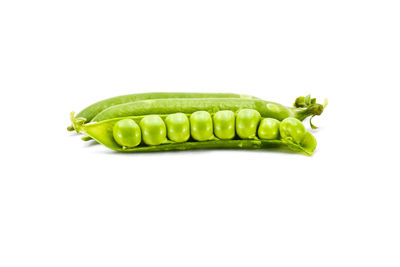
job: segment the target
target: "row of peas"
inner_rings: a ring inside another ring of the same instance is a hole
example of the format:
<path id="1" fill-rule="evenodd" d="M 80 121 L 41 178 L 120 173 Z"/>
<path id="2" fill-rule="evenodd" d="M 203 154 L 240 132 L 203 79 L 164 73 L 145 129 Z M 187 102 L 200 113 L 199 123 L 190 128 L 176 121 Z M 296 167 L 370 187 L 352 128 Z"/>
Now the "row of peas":
<path id="1" fill-rule="evenodd" d="M 302 122 L 294 118 L 287 118 L 281 122 L 272 118 L 262 118 L 259 112 L 253 109 L 242 109 L 235 113 L 229 110 L 218 111 L 212 116 L 208 111 L 197 111 L 188 116 L 183 113 L 176 113 L 168 115 L 164 120 L 158 115 L 150 115 L 144 116 L 138 124 L 133 119 L 123 119 L 118 121 L 113 128 L 113 136 L 115 141 L 123 147 L 131 148 L 140 145 L 143 140 L 144 144 L 151 146 L 174 142 L 187 142 L 191 136 L 195 141 L 204 141 L 221 139 L 226 140 L 232 139 L 236 137 L 240 139 L 254 139 L 258 138 L 262 139 L 273 140 L 290 136 L 295 142 L 300 143 L 306 132 Z"/>

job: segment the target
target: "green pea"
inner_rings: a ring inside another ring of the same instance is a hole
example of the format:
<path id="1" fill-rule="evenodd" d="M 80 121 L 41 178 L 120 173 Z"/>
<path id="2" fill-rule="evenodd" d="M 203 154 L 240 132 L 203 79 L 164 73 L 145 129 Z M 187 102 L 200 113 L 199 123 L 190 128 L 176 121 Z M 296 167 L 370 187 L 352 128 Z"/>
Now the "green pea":
<path id="1" fill-rule="evenodd" d="M 294 142 L 300 144 L 303 139 L 304 138 L 307 131 L 301 121 L 295 118 L 285 118 L 280 124 L 280 133 L 282 138 L 292 138 Z"/>
<path id="2" fill-rule="evenodd" d="M 203 141 L 210 140 L 213 136 L 213 125 L 211 116 L 208 112 L 204 111 L 196 111 L 190 116 L 191 134 L 194 139 L 198 141 Z"/>
<path id="3" fill-rule="evenodd" d="M 134 120 L 130 119 L 124 119 L 120 120 L 116 123 L 115 124 L 113 128 L 113 136 L 116 142 L 120 145 L 124 147 L 135 147 L 139 145 L 141 141 L 141 132 L 140 128 Z"/>
<path id="4" fill-rule="evenodd" d="M 235 115 L 233 111 L 227 110 L 223 110 L 225 111 L 219 111 L 215 113 L 213 118 L 214 128 L 214 132 L 217 137 L 221 139 L 233 139 L 235 136 Z"/>
<path id="5" fill-rule="evenodd" d="M 143 137 L 143 141 L 148 145 L 158 145 L 166 141 L 166 127 L 161 117 L 157 115 L 148 115 L 143 118 L 140 122 L 140 126 L 142 130 Z"/>
<path id="6" fill-rule="evenodd" d="M 167 127 L 167 131 L 168 137 L 171 140 L 175 142 L 183 142 L 187 141 L 190 137 L 190 129 L 189 120 L 185 114 L 181 113 L 174 113 L 176 114 L 171 114 L 166 117 L 165 122 Z"/>
<path id="7" fill-rule="evenodd" d="M 262 119 L 258 129 L 258 134 L 259 138 L 264 139 L 272 140 L 279 139 L 279 127 L 280 123 L 278 120 L 271 118 L 266 118 Z"/>
<path id="8" fill-rule="evenodd" d="M 256 137 L 257 128 L 261 117 L 260 113 L 256 110 L 252 109 L 243 109 L 238 112 L 236 120 L 236 131 L 238 135 L 241 139 L 251 139 Z"/>

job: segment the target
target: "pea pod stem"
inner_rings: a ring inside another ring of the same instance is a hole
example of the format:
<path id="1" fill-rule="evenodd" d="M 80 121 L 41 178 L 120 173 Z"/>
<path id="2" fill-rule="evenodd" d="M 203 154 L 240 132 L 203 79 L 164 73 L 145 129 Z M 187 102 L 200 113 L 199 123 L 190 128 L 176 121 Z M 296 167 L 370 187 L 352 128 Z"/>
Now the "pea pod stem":
<path id="1" fill-rule="evenodd" d="M 304 108 L 291 108 L 294 114 L 293 118 L 294 117 L 302 121 L 308 117 L 311 116 L 321 115 L 324 109 L 324 106 L 316 103 L 317 104 L 312 104 Z"/>
<path id="2" fill-rule="evenodd" d="M 70 114 L 70 118 L 72 125 L 71 127 L 73 127 L 77 133 L 80 133 L 81 130 L 83 125 L 86 121 L 86 119 L 84 118 L 76 118 L 75 116 L 75 112 L 71 112 Z"/>
<path id="3" fill-rule="evenodd" d="M 310 121 L 310 126 L 313 130 L 319 128 L 312 123 L 312 119 L 313 117 L 321 114 L 328 104 L 328 99 L 326 98 L 325 97 L 324 102 L 322 105 L 316 103 L 316 98 L 311 98 L 311 95 L 304 96 L 306 97 L 301 96 L 297 98 L 296 99 L 293 105 L 294 107 L 298 109 L 298 119 L 303 120 L 309 116 L 311 116 Z"/>

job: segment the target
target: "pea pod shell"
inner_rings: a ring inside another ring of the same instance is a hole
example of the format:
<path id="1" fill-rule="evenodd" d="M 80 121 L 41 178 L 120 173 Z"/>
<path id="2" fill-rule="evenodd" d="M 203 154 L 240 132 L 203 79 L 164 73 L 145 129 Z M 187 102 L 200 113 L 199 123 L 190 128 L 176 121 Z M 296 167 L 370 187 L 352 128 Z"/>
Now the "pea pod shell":
<path id="1" fill-rule="evenodd" d="M 288 117 L 292 117 L 296 115 L 291 109 L 277 103 L 262 100 L 244 99 L 232 99 L 222 98 L 198 99 L 195 98 L 191 99 L 159 99 L 138 101 L 114 106 L 103 111 L 96 115 L 93 119 L 94 122 L 120 117 L 135 116 L 154 114 L 170 114 L 180 112 L 188 114 L 191 114 L 197 111 L 206 111 L 210 113 L 214 113 L 221 110 L 230 110 L 234 112 L 238 111 L 241 109 L 251 109 L 256 110 L 260 113 L 262 117 L 269 117 L 282 120 Z"/>
<path id="2" fill-rule="evenodd" d="M 252 96 L 244 95 L 229 93 L 204 93 L 170 92 L 152 92 L 150 93 L 143 93 L 123 95 L 110 98 L 99 101 L 87 107 L 80 112 L 75 116 L 78 118 L 85 118 L 86 122 L 90 122 L 99 112 L 112 106 L 127 103 L 144 100 L 153 99 L 186 98 L 228 98 L 259 99 Z"/>

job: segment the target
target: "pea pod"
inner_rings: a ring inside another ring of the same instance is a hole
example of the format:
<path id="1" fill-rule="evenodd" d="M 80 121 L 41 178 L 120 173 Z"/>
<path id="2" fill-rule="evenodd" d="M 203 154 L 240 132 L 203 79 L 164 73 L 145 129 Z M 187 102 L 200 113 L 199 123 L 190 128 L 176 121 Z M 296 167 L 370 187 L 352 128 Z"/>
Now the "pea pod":
<path id="1" fill-rule="evenodd" d="M 77 114 L 75 118 L 80 120 L 86 123 L 90 122 L 97 114 L 106 109 L 113 106 L 142 100 L 155 99 L 185 98 L 228 98 L 255 99 L 259 99 L 252 96 L 244 95 L 229 93 L 198 93 L 164 92 L 153 92 L 151 93 L 144 93 L 124 95 L 110 98 L 97 102 L 87 107 Z M 70 131 L 73 131 L 74 129 L 73 125 L 66 128 Z"/>
<path id="2" fill-rule="evenodd" d="M 226 140 L 220 139 L 214 136 L 210 137 L 210 126 L 212 114 L 205 115 L 206 111 L 198 111 L 193 114 L 201 114 L 200 118 L 193 117 L 192 114 L 184 114 L 192 120 L 194 118 L 199 119 L 193 123 L 198 124 L 195 129 L 191 128 L 191 136 L 193 137 L 186 142 L 176 142 L 165 139 L 165 125 L 160 120 L 166 121 L 167 117 L 172 115 L 163 114 L 155 115 L 132 116 L 107 120 L 85 124 L 75 122 L 77 130 L 94 139 L 98 142 L 109 148 L 117 151 L 130 152 L 145 152 L 160 151 L 181 150 L 204 149 L 264 149 L 272 147 L 276 147 L 285 146 L 294 151 L 311 155 L 315 149 L 316 145 L 315 138 L 308 132 L 305 133 L 302 140 L 299 138 L 295 141 L 292 135 L 300 125 L 293 123 L 289 123 L 285 126 L 286 136 L 280 139 L 268 140 L 256 137 L 252 139 L 241 139 L 238 137 L 232 140 Z M 113 136 L 113 130 L 120 121 L 131 120 L 142 127 L 143 136 L 145 132 L 142 122 L 148 118 L 155 118 L 156 116 L 158 121 L 152 129 L 159 138 L 157 142 L 152 143 L 145 140 L 141 145 L 133 147 L 129 147 L 119 143 L 117 139 Z M 201 133 L 198 132 L 204 131 L 204 136 L 195 137 Z M 228 123 L 227 126 L 232 127 Z"/>
<path id="3" fill-rule="evenodd" d="M 92 121 L 97 122 L 114 118 L 132 116 L 136 116 L 152 114 L 170 114 L 179 112 L 188 113 L 192 113 L 196 111 L 206 111 L 212 113 L 222 110 L 230 110 L 235 112 L 241 109 L 253 109 L 259 112 L 262 117 L 268 117 L 282 120 L 289 117 L 293 117 L 303 121 L 307 116 L 320 115 L 323 111 L 323 106 L 319 104 L 312 104 L 305 108 L 287 107 L 277 103 L 273 102 L 255 99 L 245 99 L 211 98 L 207 99 L 201 98 L 195 98 L 191 99 L 161 99 L 145 100 L 113 106 L 104 110 L 95 116 Z"/>

